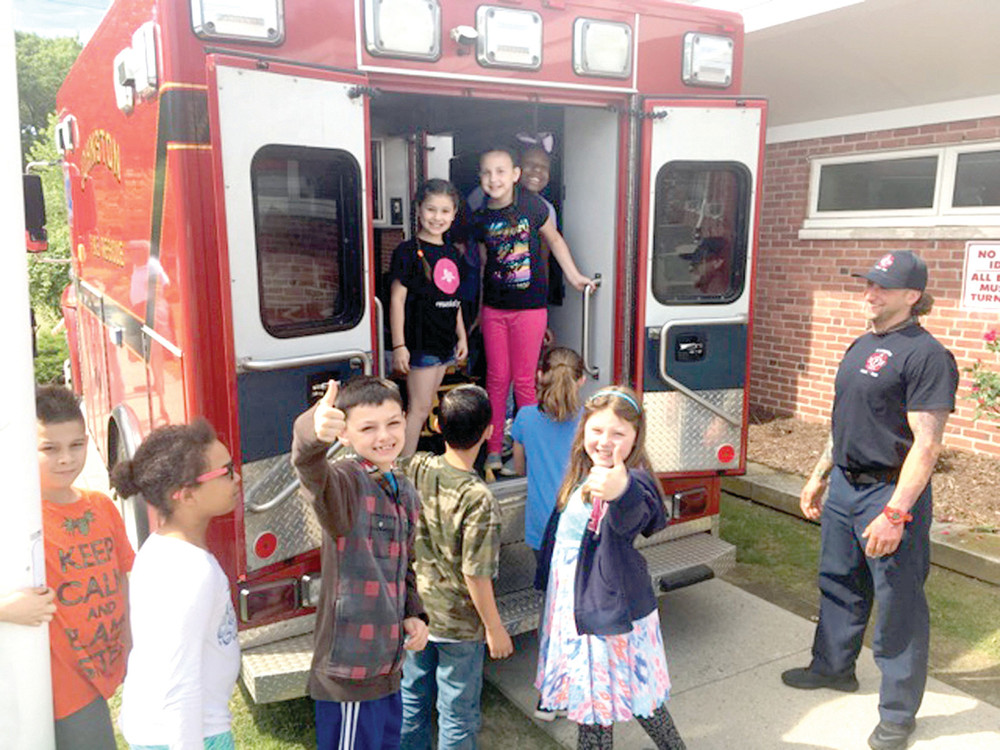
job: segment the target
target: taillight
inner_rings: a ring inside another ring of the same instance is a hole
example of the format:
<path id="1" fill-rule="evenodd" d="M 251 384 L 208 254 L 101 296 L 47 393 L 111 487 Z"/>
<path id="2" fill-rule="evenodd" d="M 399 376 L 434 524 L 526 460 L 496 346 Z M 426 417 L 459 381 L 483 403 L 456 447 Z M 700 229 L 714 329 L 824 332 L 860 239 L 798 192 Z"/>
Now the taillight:
<path id="1" fill-rule="evenodd" d="M 672 518 L 677 519 L 701 515 L 706 512 L 708 504 L 708 490 L 704 487 L 696 487 L 675 492 L 671 498 Z"/>
<path id="2" fill-rule="evenodd" d="M 250 623 L 273 618 L 301 607 L 300 588 L 298 579 L 282 579 L 274 581 L 241 588 L 239 592 L 239 611 L 242 622 Z"/>

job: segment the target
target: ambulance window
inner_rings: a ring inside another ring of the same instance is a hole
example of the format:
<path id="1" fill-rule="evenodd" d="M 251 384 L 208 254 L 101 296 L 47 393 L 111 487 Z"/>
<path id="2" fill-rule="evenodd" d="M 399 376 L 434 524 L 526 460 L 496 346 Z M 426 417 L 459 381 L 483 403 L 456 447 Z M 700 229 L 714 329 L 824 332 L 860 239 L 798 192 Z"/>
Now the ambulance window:
<path id="1" fill-rule="evenodd" d="M 748 216 L 750 199 L 750 173 L 742 164 L 730 162 L 677 162 L 666 163 L 656 175 L 651 280 L 653 295 L 663 305 L 722 304 L 733 301 L 742 294 L 746 277 Z"/>
<path id="2" fill-rule="evenodd" d="M 341 150 L 269 145 L 258 151 L 251 164 L 261 318 L 265 329 L 275 337 L 292 337 L 352 328 L 360 321 L 363 311 L 363 292 L 360 167 L 351 154 Z"/>

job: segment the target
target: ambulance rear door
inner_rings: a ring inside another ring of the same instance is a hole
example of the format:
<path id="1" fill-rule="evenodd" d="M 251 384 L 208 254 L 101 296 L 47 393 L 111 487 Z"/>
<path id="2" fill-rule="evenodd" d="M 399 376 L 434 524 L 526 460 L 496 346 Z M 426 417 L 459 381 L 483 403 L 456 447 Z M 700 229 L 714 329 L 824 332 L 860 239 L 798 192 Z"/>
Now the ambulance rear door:
<path id="1" fill-rule="evenodd" d="M 744 469 L 753 281 L 766 105 L 763 100 L 737 99 L 645 99 L 643 109 L 642 140 L 643 148 L 640 202 L 635 379 L 641 386 L 648 421 L 647 450 L 655 472 L 675 474 L 731 472 Z"/>
<path id="2" fill-rule="evenodd" d="M 214 142 L 218 140 L 216 196 L 222 195 L 224 220 L 218 230 L 227 261 L 244 498 L 245 571 L 249 573 L 318 547 L 321 535 L 314 516 L 299 492 L 288 458 L 294 419 L 323 392 L 329 379 L 346 380 L 357 373 L 373 371 L 379 354 L 374 328 L 381 325 L 381 310 L 373 298 L 369 244 L 368 166 L 368 103 L 364 76 L 230 57 L 210 56 L 208 68 Z"/>

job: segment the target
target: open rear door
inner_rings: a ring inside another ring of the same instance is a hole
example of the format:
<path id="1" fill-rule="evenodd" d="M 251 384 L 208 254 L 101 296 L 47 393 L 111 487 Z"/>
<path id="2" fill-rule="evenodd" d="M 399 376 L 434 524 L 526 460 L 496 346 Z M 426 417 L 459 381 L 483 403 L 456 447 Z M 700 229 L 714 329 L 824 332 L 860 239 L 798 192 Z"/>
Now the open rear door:
<path id="1" fill-rule="evenodd" d="M 690 100 L 649 99 L 644 104 L 640 229 L 636 381 L 641 384 L 648 417 L 647 450 L 655 472 L 677 474 L 742 470 L 744 466 L 753 279 L 766 103 L 750 99 Z"/>
<path id="2" fill-rule="evenodd" d="M 227 259 L 244 495 L 245 569 L 247 574 L 316 548 L 321 537 L 313 515 L 297 492 L 288 459 L 294 419 L 324 390 L 329 378 L 344 380 L 359 372 L 371 372 L 379 354 L 374 330 L 379 313 L 373 302 L 369 241 L 367 102 L 364 77 L 277 63 L 262 66 L 245 59 L 210 56 L 208 67 L 214 141 L 217 145 L 216 196 L 221 197 L 219 237 Z"/>

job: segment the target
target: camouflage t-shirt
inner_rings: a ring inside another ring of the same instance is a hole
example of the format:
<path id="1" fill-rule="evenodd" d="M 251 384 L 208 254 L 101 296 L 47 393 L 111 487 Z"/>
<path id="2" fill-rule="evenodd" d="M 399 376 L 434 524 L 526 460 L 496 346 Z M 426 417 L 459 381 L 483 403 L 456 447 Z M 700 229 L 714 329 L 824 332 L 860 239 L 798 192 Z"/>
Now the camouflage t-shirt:
<path id="1" fill-rule="evenodd" d="M 452 640 L 483 640 L 485 631 L 465 584 L 464 575 L 493 578 L 498 574 L 500 543 L 500 512 L 498 503 L 487 486 L 476 474 L 453 467 L 441 456 L 419 453 L 399 464 L 416 487 L 421 499 L 421 510 L 417 528 L 415 545 L 417 584 L 419 593 L 430 621 L 430 632 L 433 637 Z"/>

